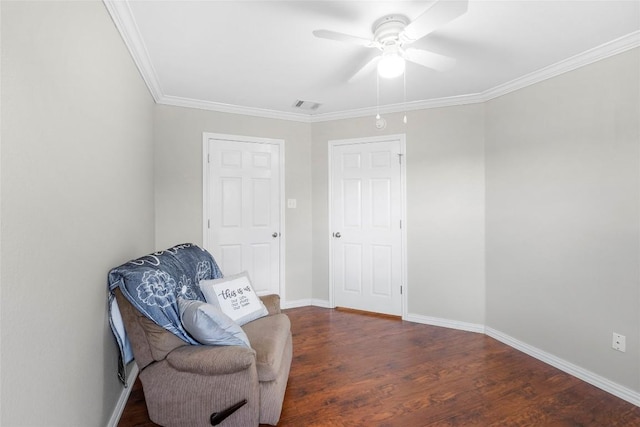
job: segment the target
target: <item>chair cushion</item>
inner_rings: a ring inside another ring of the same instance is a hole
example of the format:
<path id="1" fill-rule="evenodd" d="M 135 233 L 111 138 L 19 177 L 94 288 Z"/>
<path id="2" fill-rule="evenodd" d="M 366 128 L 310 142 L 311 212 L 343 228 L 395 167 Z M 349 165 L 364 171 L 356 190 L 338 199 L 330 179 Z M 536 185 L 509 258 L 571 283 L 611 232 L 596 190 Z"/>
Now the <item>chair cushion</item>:
<path id="1" fill-rule="evenodd" d="M 167 355 L 176 348 L 187 345 L 189 344 L 177 336 L 163 328 L 157 325 L 151 320 L 141 315 L 138 318 L 139 324 L 144 332 L 152 356 L 155 361 L 159 361 L 164 360 Z"/>
<path id="2" fill-rule="evenodd" d="M 290 322 L 288 317 L 284 314 L 277 314 L 258 319 L 243 325 L 243 329 L 248 337 L 252 347 L 256 352 L 256 362 L 259 381 L 271 381 L 275 379 L 280 369 L 284 351 L 290 331 Z"/>
<path id="3" fill-rule="evenodd" d="M 255 351 L 247 347 L 239 346 L 204 346 L 188 345 L 177 349 L 168 354 L 166 358 L 166 362 L 175 369 L 182 372 L 188 372 L 200 375 L 224 375 L 231 374 L 248 369 L 254 363 L 255 357 Z"/>

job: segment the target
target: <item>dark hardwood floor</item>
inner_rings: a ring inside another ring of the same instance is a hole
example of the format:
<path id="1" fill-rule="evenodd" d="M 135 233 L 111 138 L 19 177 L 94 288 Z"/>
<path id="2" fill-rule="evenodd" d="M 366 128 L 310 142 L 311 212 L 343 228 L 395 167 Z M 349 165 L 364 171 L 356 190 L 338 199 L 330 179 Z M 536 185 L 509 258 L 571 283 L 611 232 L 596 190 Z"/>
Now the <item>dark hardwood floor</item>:
<path id="1" fill-rule="evenodd" d="M 640 427 L 640 408 L 626 402 L 484 335 L 407 322 L 383 316 L 312 307 L 285 310 L 292 322 L 294 347 L 294 357 L 279 426 L 395 426 L 402 427 L 425 426 L 597 426 L 601 427 L 630 426 Z M 148 417 L 140 384 L 137 380 L 118 426 L 155 426 Z"/>

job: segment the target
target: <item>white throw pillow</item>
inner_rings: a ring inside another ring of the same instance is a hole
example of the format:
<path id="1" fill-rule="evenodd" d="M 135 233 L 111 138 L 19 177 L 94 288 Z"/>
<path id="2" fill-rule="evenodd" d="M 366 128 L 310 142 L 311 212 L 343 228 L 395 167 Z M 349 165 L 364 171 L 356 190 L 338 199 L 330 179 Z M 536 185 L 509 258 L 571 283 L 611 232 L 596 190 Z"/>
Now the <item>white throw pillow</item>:
<path id="1" fill-rule="evenodd" d="M 199 283 L 200 288 L 207 302 L 216 306 L 224 313 L 241 326 L 242 325 L 267 315 L 268 311 L 253 289 L 247 271 L 239 274 L 218 279 L 206 280 L 201 280 Z"/>
<path id="2" fill-rule="evenodd" d="M 250 347 L 249 339 L 246 334 L 239 325 L 227 316 L 215 306 L 201 301 L 179 298 L 178 302 L 181 320 L 184 328 L 192 337 L 202 344 L 209 345 L 234 345 Z"/>

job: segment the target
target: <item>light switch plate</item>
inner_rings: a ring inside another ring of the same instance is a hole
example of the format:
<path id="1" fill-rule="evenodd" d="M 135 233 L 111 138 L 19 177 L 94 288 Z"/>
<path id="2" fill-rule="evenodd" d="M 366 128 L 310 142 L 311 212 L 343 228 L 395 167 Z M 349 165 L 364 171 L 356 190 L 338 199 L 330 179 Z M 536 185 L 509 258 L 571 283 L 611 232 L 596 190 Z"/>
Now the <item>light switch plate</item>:
<path id="1" fill-rule="evenodd" d="M 288 199 L 287 202 L 287 207 L 291 209 L 296 208 L 297 206 L 297 200 L 295 199 Z"/>

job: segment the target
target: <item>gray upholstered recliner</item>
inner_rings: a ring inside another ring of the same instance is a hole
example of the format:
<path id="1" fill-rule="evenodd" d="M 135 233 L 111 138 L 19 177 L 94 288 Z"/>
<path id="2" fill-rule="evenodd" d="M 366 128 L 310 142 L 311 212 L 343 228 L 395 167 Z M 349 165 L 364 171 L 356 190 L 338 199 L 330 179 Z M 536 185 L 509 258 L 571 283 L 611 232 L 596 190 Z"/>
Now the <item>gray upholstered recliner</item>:
<path id="1" fill-rule="evenodd" d="M 292 356 L 292 340 L 288 316 L 280 312 L 280 297 L 275 295 L 261 297 L 269 314 L 242 325 L 251 346 L 219 346 L 201 345 L 183 327 L 180 317 L 178 303 L 179 298 L 205 301 L 199 286 L 200 281 L 219 278 L 222 274 L 211 254 L 195 245 L 187 243 L 147 255 L 112 269 L 109 274 L 110 321 L 120 347 L 122 360 L 126 362 L 133 357 L 137 363 L 149 414 L 152 421 L 164 426 L 201 426 L 216 425 L 246 427 L 256 426 L 260 423 L 276 425 L 280 417 Z M 115 317 L 114 297 L 123 322 L 114 322 Z M 123 351 L 127 336 L 133 355 Z M 123 323 L 126 334 L 119 327 Z"/>
<path id="2" fill-rule="evenodd" d="M 242 326 L 253 347 L 190 345 L 170 332 L 158 326 L 139 311 L 124 297 L 119 288 L 115 293 L 128 337 L 131 343 L 151 420 L 163 426 L 200 426 L 211 425 L 211 415 L 223 411 L 244 400 L 245 404 L 223 421 L 221 425 L 243 427 L 256 426 L 260 423 L 276 425 L 280 417 L 292 356 L 292 342 L 289 318 L 280 312 L 280 296 L 272 295 L 261 297 L 270 314 Z"/>

